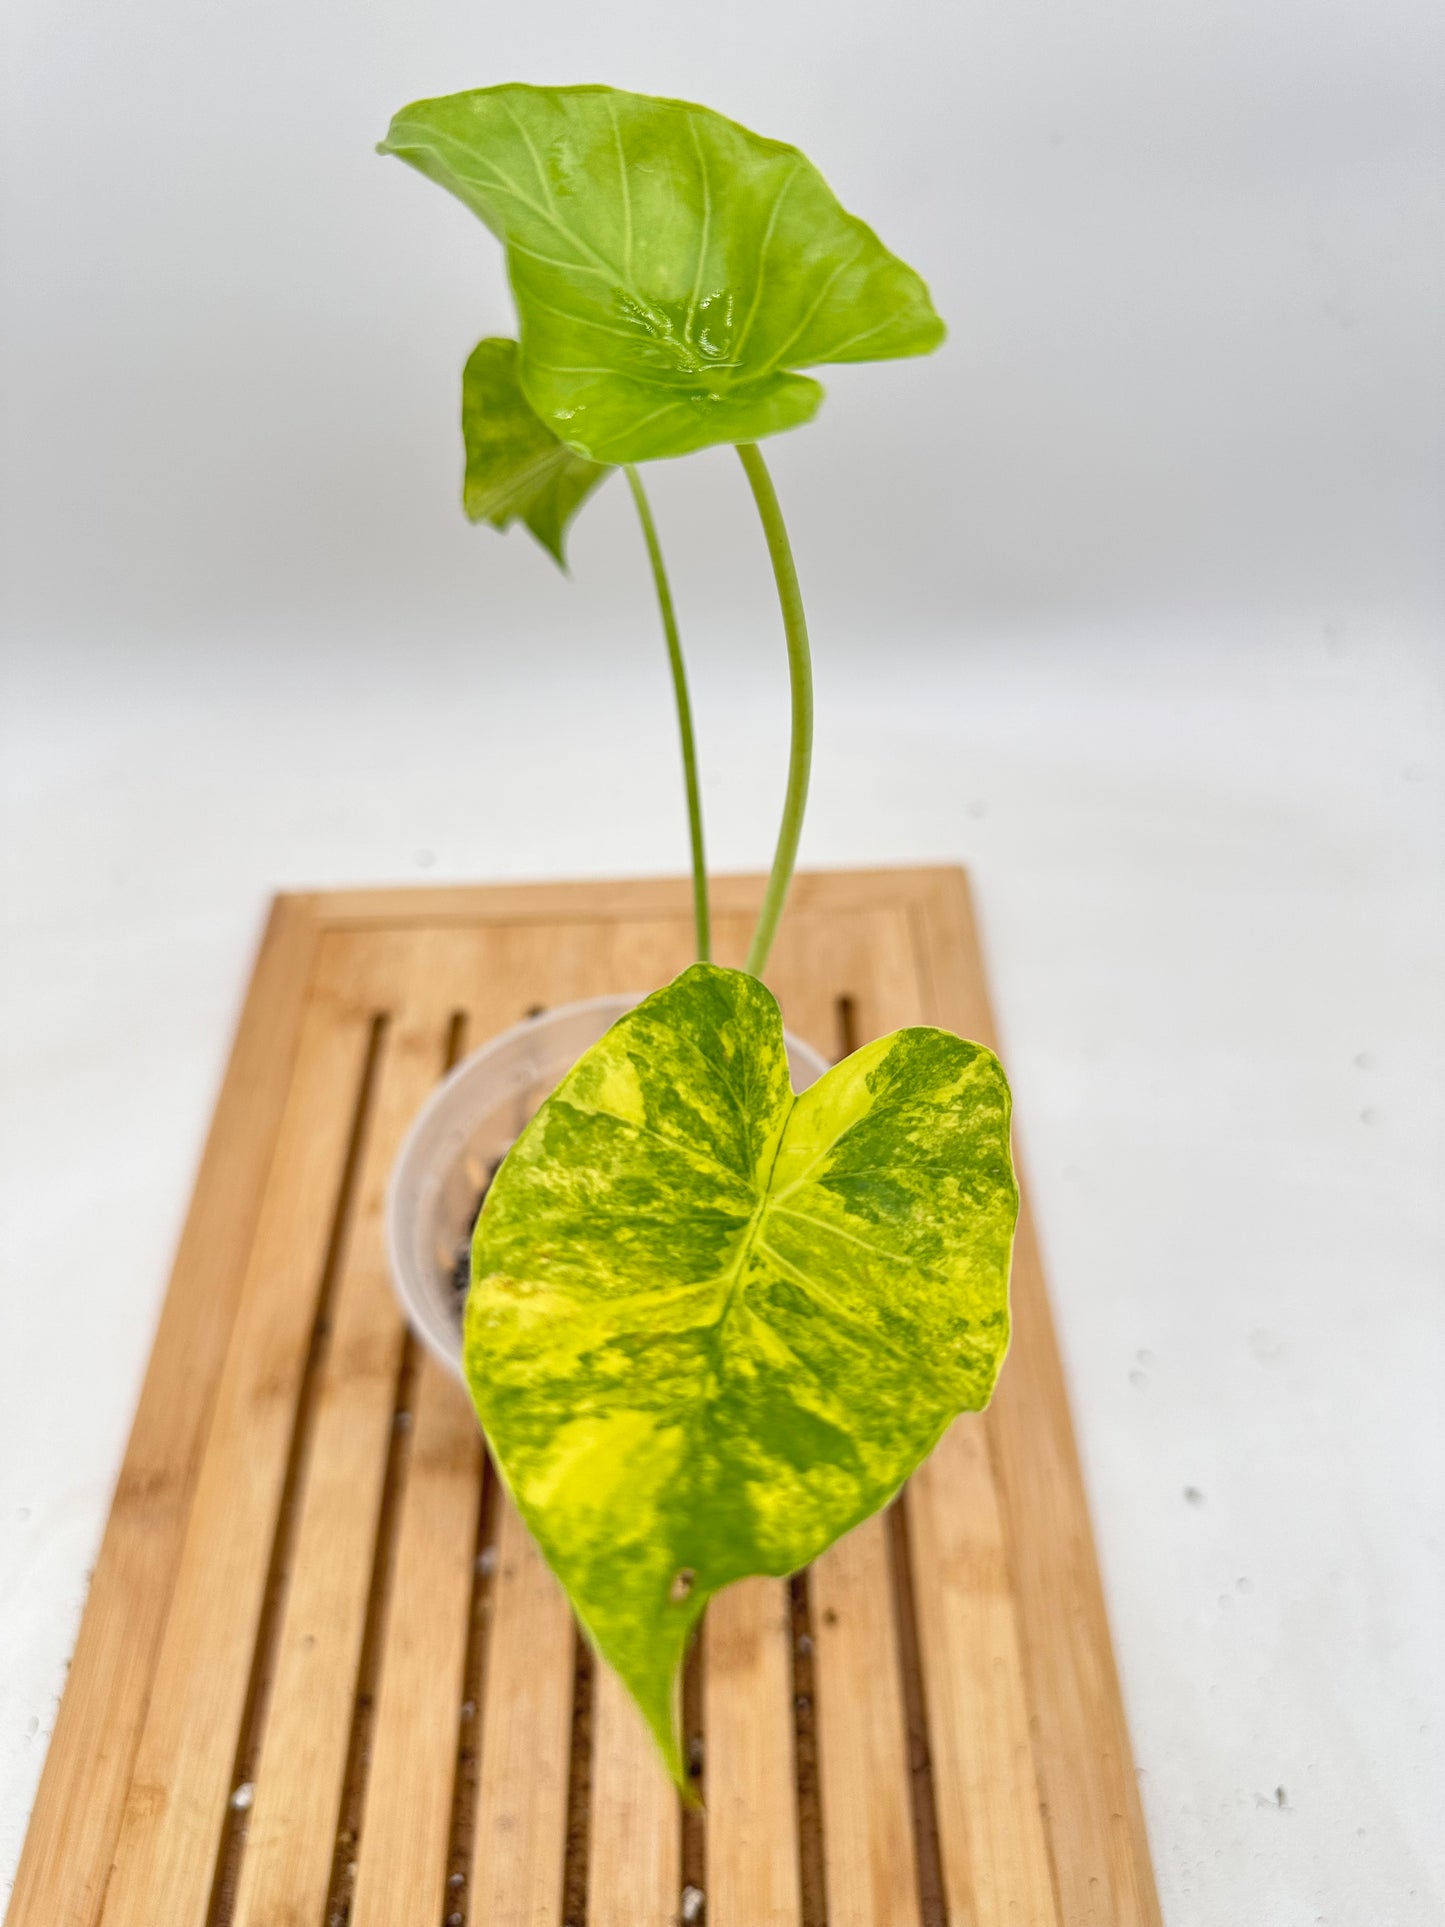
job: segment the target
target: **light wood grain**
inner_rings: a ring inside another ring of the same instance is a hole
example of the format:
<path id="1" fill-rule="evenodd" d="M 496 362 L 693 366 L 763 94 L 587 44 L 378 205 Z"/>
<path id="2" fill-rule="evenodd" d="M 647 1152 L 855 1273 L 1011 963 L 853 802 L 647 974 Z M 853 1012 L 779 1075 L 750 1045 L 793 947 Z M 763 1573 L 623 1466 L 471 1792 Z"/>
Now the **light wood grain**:
<path id="1" fill-rule="evenodd" d="M 280 1625 L 234 1912 L 235 1927 L 267 1927 L 293 1913 L 298 1921 L 322 1920 L 332 1875 L 340 1792 L 345 1779 L 360 1656 L 367 1618 L 383 1480 L 387 1465 L 404 1328 L 390 1282 L 385 1235 L 385 1193 L 401 1139 L 444 1068 L 445 1030 L 442 1014 L 424 1010 L 391 1023 L 361 1170 L 353 1228 L 336 1285 L 287 1589 Z"/>
<path id="2" fill-rule="evenodd" d="M 970 1415 L 958 1421 L 910 1482 L 906 1496 L 914 1564 L 914 1585 L 943 1873 L 950 1917 L 980 1927 L 1055 1927 L 1057 1915 L 1032 1754 L 1018 1634 L 1002 1528 L 982 1417 Z"/>
<path id="3" fill-rule="evenodd" d="M 704 1623 L 704 1721 L 706 1737 L 707 1899 L 709 1927 L 798 1927 L 800 1902 L 791 1676 L 791 1616 L 785 1584 L 771 1579 L 749 1579 L 728 1588 L 711 1600 Z"/>
<path id="4" fill-rule="evenodd" d="M 587 1927 L 672 1927 L 678 1915 L 680 1888 L 680 1818 L 678 1798 L 644 1722 L 611 1668 L 598 1660 L 594 1670 L 593 1733 Z"/>
<path id="5" fill-rule="evenodd" d="M 475 1561 L 475 1535 L 482 1466 L 480 1433 L 463 1387 L 436 1360 L 424 1354 L 418 1370 L 409 1465 L 401 1508 L 394 1580 L 350 1927 L 437 1927 L 445 1916 L 448 1851 L 467 1627 Z"/>
<path id="6" fill-rule="evenodd" d="M 834 1545 L 811 1568 L 823 1830 L 830 1927 L 920 1927 L 919 1896 L 897 1632 L 885 1519 L 877 1514 Z"/>
<path id="7" fill-rule="evenodd" d="M 103 1542 L 10 1902 L 9 1927 L 94 1927 L 102 1902 L 180 1553 L 198 1464 L 288 1090 L 316 927 L 312 898 L 278 900 L 269 919 L 203 1156 Z"/>
<path id="8" fill-rule="evenodd" d="M 563 1594 L 509 1500 L 502 1507 L 492 1621 L 482 1713 L 482 1766 L 472 1866 L 470 1927 L 557 1927 L 563 1881 L 573 1690 L 573 1622 Z"/>
<path id="9" fill-rule="evenodd" d="M 116 1850 L 116 1859 L 102 1917 L 107 1927 L 154 1927 L 160 1898 L 177 1924 L 203 1921 L 231 1787 L 230 1782 L 301 1377 L 371 1033 L 371 1014 L 312 998 L 306 1013 L 296 1073 L 218 1394 Z"/>
<path id="10" fill-rule="evenodd" d="M 522 923 L 562 928 L 572 920 L 614 925 L 634 921 L 676 920 L 683 927 L 685 950 L 677 968 L 691 959 L 691 883 L 677 876 L 560 883 L 511 883 L 329 891 L 315 900 L 326 929 L 335 929 Z M 814 914 L 835 917 L 873 912 L 882 907 L 925 908 L 962 873 L 946 866 L 910 868 L 815 871 L 796 874 L 778 942 L 788 942 L 791 926 Z M 712 875 L 709 886 L 714 913 L 747 921 L 750 931 L 764 888 L 762 874 Z M 767 976 L 775 982 L 777 950 Z"/>

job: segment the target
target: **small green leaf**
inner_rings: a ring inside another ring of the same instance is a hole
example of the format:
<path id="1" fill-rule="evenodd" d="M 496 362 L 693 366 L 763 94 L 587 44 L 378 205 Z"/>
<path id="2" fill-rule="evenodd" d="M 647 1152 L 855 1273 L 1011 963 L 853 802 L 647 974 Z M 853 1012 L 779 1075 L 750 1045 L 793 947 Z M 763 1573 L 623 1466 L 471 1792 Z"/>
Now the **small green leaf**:
<path id="1" fill-rule="evenodd" d="M 517 1141 L 491 1188 L 474 1239 L 464 1354 L 469 1384 L 507 1487 L 593 1640 L 633 1693 L 681 1785 L 677 1679 L 688 1639 L 710 1595 L 742 1576 L 793 1572 L 890 1499 L 958 1412 L 987 1403 L 1008 1339 L 1007 1285 L 1017 1197 L 1009 1156 L 1009 1088 L 993 1054 L 940 1029 L 909 1028 L 865 1046 L 795 1098 L 775 999 L 747 973 L 699 963 L 626 1015 L 575 1066 Z"/>
<path id="2" fill-rule="evenodd" d="M 610 470 L 575 453 L 557 438 L 527 402 L 518 377 L 518 343 L 504 337 L 481 340 L 470 356 L 463 373 L 462 423 L 466 454 L 463 503 L 470 520 L 485 521 L 501 531 L 519 518 L 564 568 L 564 535 L 573 516 Z"/>
<path id="3" fill-rule="evenodd" d="M 796 148 L 763 138 L 705 107 L 605 88 L 506 85 L 415 103 L 396 115 L 380 151 L 397 155 L 460 198 L 504 243 L 521 321 L 522 385 L 537 411 L 571 447 L 599 462 L 626 463 L 679 455 L 711 444 L 754 440 L 810 420 L 822 398 L 820 385 L 795 371 L 824 363 L 892 358 L 931 352 L 945 334 L 921 278 L 840 205 L 818 171 Z"/>

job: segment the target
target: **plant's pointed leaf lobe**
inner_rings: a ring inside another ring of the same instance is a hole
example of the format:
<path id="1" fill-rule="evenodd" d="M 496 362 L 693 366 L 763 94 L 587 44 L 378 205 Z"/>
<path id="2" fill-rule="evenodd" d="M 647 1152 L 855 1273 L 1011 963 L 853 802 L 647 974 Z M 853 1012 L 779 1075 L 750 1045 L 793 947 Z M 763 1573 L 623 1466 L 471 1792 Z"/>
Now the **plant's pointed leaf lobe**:
<path id="1" fill-rule="evenodd" d="M 520 385 L 517 342 L 504 338 L 486 338 L 477 345 L 465 365 L 462 388 L 462 422 L 466 461 L 462 503 L 468 517 L 502 530 L 520 518 L 538 540 L 565 568 L 564 538 L 573 516 L 610 470 L 579 455 L 562 443 L 533 410 Z"/>
<path id="2" fill-rule="evenodd" d="M 679 455 L 713 443 L 755 440 L 811 419 L 822 388 L 797 370 L 832 362 L 889 358 L 931 352 L 945 332 L 920 277 L 839 204 L 821 175 L 796 148 L 760 137 L 705 107 L 605 88 L 506 85 L 416 103 L 397 114 L 381 150 L 398 155 L 461 198 L 504 242 L 521 320 L 523 385 L 537 410 L 571 446 L 597 460 L 616 464 Z"/>
<path id="3" fill-rule="evenodd" d="M 1007 1281 L 1016 1208 L 1006 1079 L 990 1052 L 938 1029 L 906 1029 L 866 1046 L 794 1098 L 776 1001 L 753 976 L 700 963 L 624 1017 L 574 1068 L 519 1138 L 492 1186 L 475 1235 L 464 1361 L 474 1398 L 508 1488 L 595 1643 L 634 1694 L 680 1784 L 677 1683 L 688 1638 L 711 1593 L 743 1576 L 793 1572 L 890 1499 L 957 1412 L 986 1404 L 1008 1339 Z"/>

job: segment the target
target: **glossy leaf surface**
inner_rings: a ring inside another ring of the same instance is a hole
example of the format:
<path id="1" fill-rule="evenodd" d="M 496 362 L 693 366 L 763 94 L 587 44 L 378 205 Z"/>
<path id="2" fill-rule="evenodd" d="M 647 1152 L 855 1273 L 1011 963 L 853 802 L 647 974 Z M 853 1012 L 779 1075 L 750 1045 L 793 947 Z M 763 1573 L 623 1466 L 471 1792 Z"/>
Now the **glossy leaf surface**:
<path id="1" fill-rule="evenodd" d="M 520 386 L 517 342 L 502 337 L 481 340 L 467 361 L 463 376 L 462 421 L 466 455 L 463 501 L 467 516 L 501 530 L 520 519 L 563 567 L 566 529 L 579 507 L 610 471 L 577 454 L 558 439 L 533 410 Z"/>
<path id="2" fill-rule="evenodd" d="M 906 1029 L 863 1047 L 797 1098 L 791 1092 L 779 1008 L 762 983 L 745 973 L 699 963 L 622 1018 L 570 1073 L 517 1141 L 491 1188 L 474 1239 L 464 1358 L 474 1398 L 509 1490 L 592 1638 L 634 1694 L 680 1784 L 676 1682 L 688 1639 L 711 1593 L 748 1574 L 793 1572 L 889 1500 L 957 1413 L 986 1404 L 1008 1339 L 1007 1283 L 1017 1199 L 1009 1152 L 1009 1092 L 1000 1065 L 987 1049 L 933 1028 Z"/>
<path id="3" fill-rule="evenodd" d="M 381 151 L 396 154 L 456 195 L 504 242 L 521 322 L 522 383 L 536 410 L 570 446 L 600 462 L 623 463 L 679 455 L 710 444 L 754 440 L 809 420 L 823 390 L 798 370 L 826 363 L 891 358 L 930 352 L 944 333 L 921 278 L 839 203 L 816 168 L 795 148 L 760 136 L 703 107 L 603 88 L 507 85 L 415 103 L 396 115 Z"/>

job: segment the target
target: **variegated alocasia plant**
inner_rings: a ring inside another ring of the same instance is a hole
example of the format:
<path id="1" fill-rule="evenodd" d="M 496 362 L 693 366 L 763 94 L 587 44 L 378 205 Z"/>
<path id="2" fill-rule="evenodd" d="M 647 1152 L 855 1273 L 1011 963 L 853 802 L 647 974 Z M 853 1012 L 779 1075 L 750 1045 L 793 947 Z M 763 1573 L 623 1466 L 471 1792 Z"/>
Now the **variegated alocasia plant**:
<path id="1" fill-rule="evenodd" d="M 812 750 L 809 640 L 789 540 L 758 440 L 809 421 L 823 397 L 811 366 L 929 353 L 944 337 L 923 281 L 838 202 L 806 157 L 701 107 L 602 88 L 505 85 L 417 103 L 396 115 L 381 151 L 399 156 L 462 200 L 504 244 L 520 339 L 483 339 L 465 365 L 462 407 L 467 515 L 501 529 L 520 519 L 561 564 L 569 522 L 614 465 L 625 469 L 652 566 L 677 701 L 691 839 L 698 962 L 619 1021 L 575 1066 L 518 1139 L 493 1182 L 475 1230 L 465 1336 L 466 1374 L 500 1474 L 594 1643 L 633 1693 L 681 1787 L 677 1684 L 688 1640 L 712 1594 L 740 1577 L 793 1572 L 890 1499 L 956 1414 L 987 1403 L 1007 1343 L 1009 1266 L 1017 1199 L 1009 1152 L 1009 1087 L 991 1052 L 931 1026 L 903 1030 L 860 1048 L 799 1097 L 791 1090 L 779 1008 L 761 981 L 796 860 Z M 777 585 L 791 669 L 792 743 L 782 822 L 757 926 L 742 970 L 713 965 L 696 753 L 682 649 L 656 528 L 636 464 L 734 443 L 759 511 Z"/>

